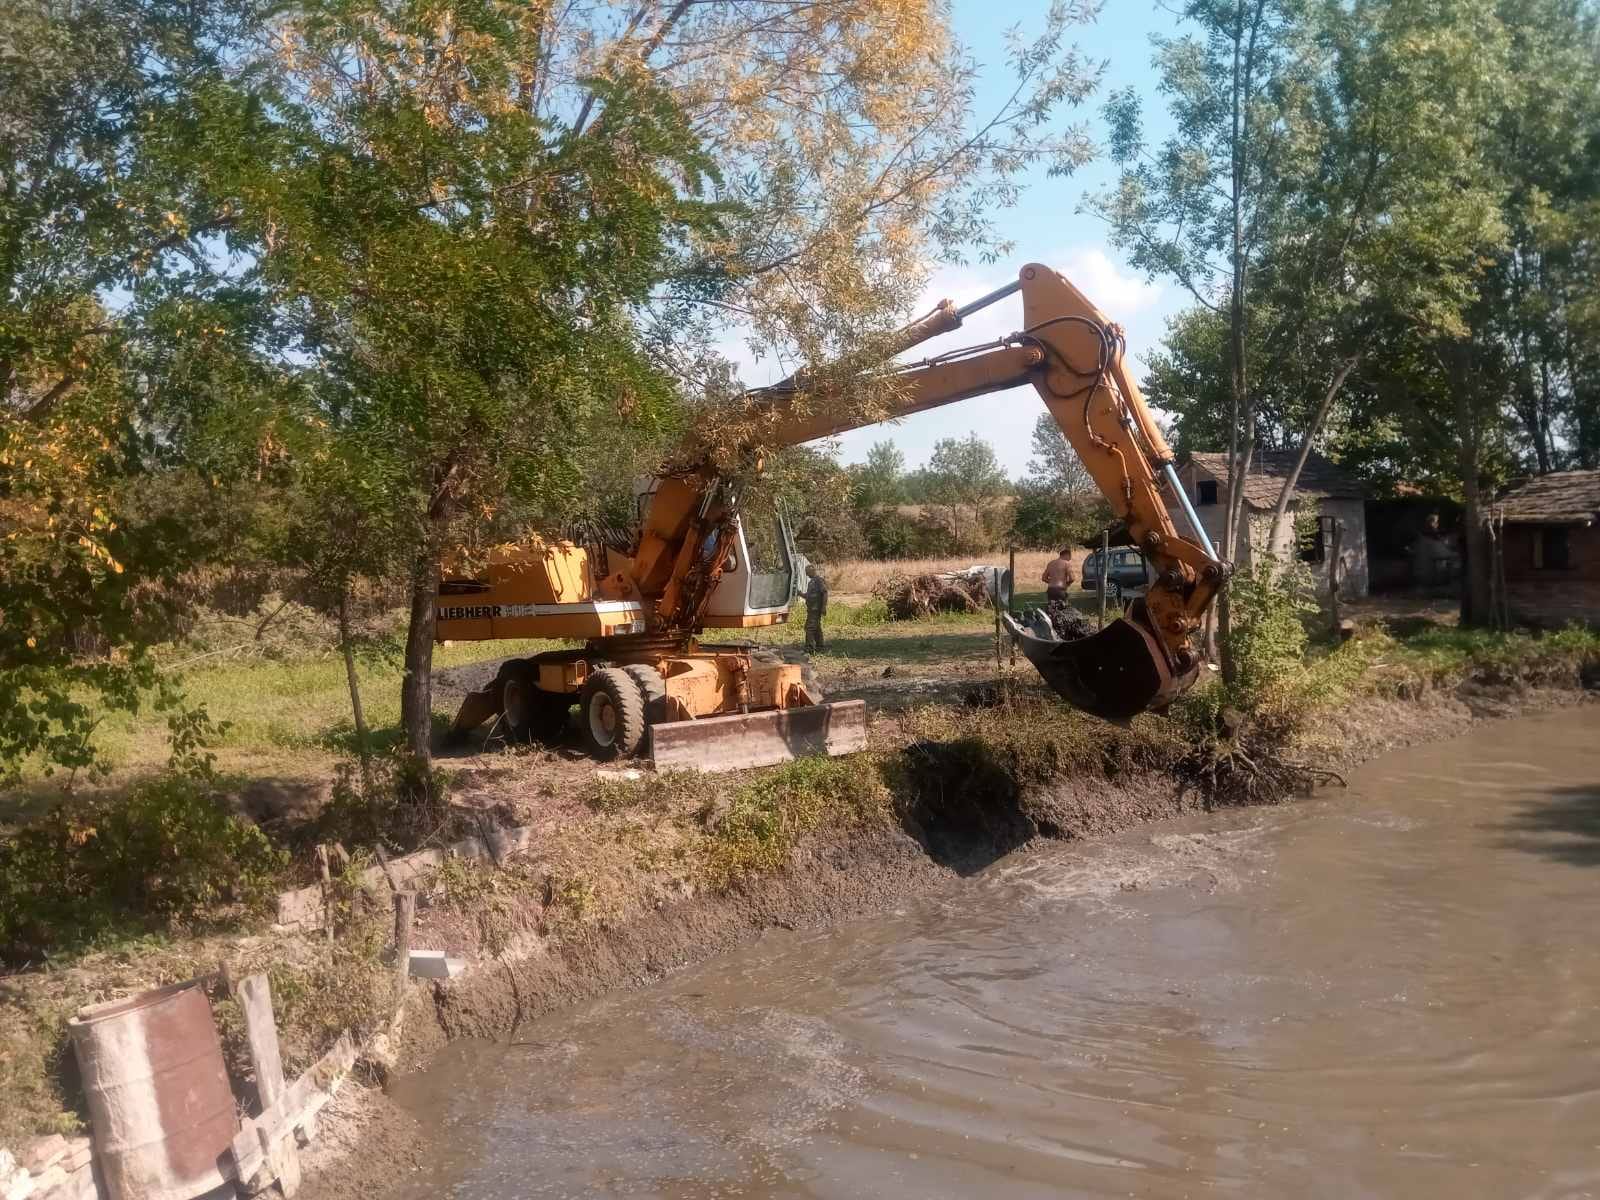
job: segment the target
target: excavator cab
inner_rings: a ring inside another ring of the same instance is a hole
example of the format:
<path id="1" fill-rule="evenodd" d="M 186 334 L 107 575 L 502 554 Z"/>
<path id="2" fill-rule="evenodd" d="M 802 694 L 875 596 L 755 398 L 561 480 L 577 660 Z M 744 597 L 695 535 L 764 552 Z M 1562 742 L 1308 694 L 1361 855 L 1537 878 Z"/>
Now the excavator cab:
<path id="1" fill-rule="evenodd" d="M 785 617 L 796 594 L 801 562 L 791 528 L 780 505 L 760 497 L 740 504 L 730 539 L 732 543 L 701 619 L 706 628 L 748 628 L 756 620 Z"/>

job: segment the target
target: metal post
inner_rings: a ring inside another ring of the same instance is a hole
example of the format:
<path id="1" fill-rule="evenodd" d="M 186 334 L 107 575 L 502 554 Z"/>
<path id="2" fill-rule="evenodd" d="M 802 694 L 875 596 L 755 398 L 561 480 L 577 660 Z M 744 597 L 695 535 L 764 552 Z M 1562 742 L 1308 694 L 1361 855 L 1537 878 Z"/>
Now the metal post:
<path id="1" fill-rule="evenodd" d="M 1015 597 L 1016 587 L 1016 548 L 1014 543 L 1010 546 L 1008 571 L 1012 589 L 1007 605 L 1008 611 L 1011 611 L 1013 601 Z M 1011 638 L 1010 664 L 1014 669 L 1016 662 L 1016 638 Z"/>
<path id="2" fill-rule="evenodd" d="M 1101 557 L 1099 574 L 1097 583 L 1098 605 L 1098 627 L 1103 629 L 1105 624 L 1106 598 L 1106 579 L 1109 567 L 1109 529 L 1103 529 L 1102 534 L 1100 553 Z"/>

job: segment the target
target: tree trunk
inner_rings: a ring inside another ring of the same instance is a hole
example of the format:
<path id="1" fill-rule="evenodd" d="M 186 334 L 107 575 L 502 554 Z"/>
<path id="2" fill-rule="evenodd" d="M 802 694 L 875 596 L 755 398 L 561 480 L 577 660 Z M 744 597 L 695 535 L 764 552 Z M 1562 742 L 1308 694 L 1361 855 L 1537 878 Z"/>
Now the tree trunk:
<path id="1" fill-rule="evenodd" d="M 341 652 L 345 667 L 347 682 L 350 694 L 358 755 L 364 765 L 370 759 L 370 738 L 361 698 L 353 648 L 349 610 L 349 587 L 346 581 L 340 588 L 338 611 L 338 626 Z"/>
<path id="2" fill-rule="evenodd" d="M 407 746 L 413 755 L 426 762 L 431 760 L 432 720 L 431 687 L 431 670 L 434 641 L 439 564 L 434 539 L 430 537 L 420 549 L 412 569 L 409 620 L 404 652 L 404 677 L 402 682 L 401 711 Z"/>
<path id="3" fill-rule="evenodd" d="M 1468 394 L 1470 382 L 1465 371 L 1458 371 L 1454 380 L 1455 412 L 1458 431 L 1458 467 L 1463 489 L 1463 579 L 1460 616 L 1464 625 L 1481 624 L 1490 620 L 1489 556 L 1483 521 L 1480 473 L 1481 469 L 1480 438 L 1474 407 Z"/>
<path id="4" fill-rule="evenodd" d="M 1575 466 L 1584 469 L 1600 468 L 1600 396 L 1591 396 L 1585 384 L 1585 377 L 1569 322 L 1563 324 L 1563 349 L 1567 376 L 1572 390 L 1572 405 L 1577 427 Z"/>
<path id="5" fill-rule="evenodd" d="M 1268 547 L 1277 547 L 1285 534 L 1289 508 L 1298 485 L 1298 481 L 1311 450 L 1313 441 L 1324 423 L 1333 402 L 1351 372 L 1361 359 L 1359 354 L 1341 364 L 1306 430 L 1296 459 L 1284 482 L 1275 508 L 1268 539 Z"/>

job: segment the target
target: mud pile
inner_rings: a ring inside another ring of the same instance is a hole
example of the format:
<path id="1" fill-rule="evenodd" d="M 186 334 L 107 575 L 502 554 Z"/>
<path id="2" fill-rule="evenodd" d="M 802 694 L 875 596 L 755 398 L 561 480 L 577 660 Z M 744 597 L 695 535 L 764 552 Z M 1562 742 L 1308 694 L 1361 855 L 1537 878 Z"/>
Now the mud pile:
<path id="1" fill-rule="evenodd" d="M 1094 625 L 1081 613 L 1065 601 L 1052 601 L 1043 610 L 1046 614 L 1057 637 L 1064 641 L 1075 641 L 1091 636 L 1097 631 Z"/>

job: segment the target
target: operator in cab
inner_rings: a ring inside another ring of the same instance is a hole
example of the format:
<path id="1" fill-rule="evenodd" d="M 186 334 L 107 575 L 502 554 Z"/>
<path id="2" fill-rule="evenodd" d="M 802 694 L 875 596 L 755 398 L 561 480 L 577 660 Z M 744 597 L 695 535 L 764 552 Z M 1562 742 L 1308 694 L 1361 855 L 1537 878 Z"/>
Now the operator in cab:
<path id="1" fill-rule="evenodd" d="M 806 606 L 805 631 L 805 643 L 807 652 L 822 652 L 825 648 L 822 621 L 827 605 L 829 592 L 827 584 L 815 565 L 808 563 L 806 567 L 808 582 L 804 595 Z"/>
<path id="2" fill-rule="evenodd" d="M 1041 577 L 1046 586 L 1047 603 L 1066 602 L 1070 587 L 1077 577 L 1071 559 L 1071 547 L 1061 549 L 1058 557 L 1052 560 L 1047 564 Z"/>

